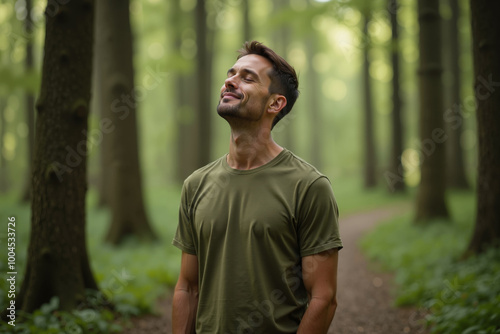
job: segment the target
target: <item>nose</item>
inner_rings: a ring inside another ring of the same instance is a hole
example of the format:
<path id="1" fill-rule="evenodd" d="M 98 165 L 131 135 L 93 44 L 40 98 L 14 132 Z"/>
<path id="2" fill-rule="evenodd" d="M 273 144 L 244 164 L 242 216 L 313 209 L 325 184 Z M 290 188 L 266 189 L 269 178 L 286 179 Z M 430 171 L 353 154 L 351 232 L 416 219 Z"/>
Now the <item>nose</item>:
<path id="1" fill-rule="evenodd" d="M 226 88 L 236 88 L 238 87 L 238 83 L 236 77 L 238 76 L 234 75 L 231 75 L 226 79 L 224 84 Z"/>

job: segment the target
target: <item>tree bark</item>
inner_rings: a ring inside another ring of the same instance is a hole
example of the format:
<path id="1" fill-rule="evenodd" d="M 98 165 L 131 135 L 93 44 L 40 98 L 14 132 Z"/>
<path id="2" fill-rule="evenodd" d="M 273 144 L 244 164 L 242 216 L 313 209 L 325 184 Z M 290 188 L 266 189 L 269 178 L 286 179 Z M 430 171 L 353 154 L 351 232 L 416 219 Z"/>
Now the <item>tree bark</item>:
<path id="1" fill-rule="evenodd" d="M 322 170 L 321 151 L 321 142 L 322 128 L 320 104 L 319 101 L 321 100 L 318 80 L 319 80 L 318 76 L 313 66 L 313 59 L 317 49 L 316 32 L 312 31 L 307 38 L 306 45 L 308 64 L 308 91 L 309 99 L 308 104 L 309 108 L 310 135 L 310 155 L 311 162 L 318 170 Z"/>
<path id="2" fill-rule="evenodd" d="M 198 145 L 199 127 L 199 123 L 195 113 L 195 106 L 192 94 L 192 87 L 194 87 L 194 72 L 192 68 L 187 69 L 183 66 L 178 66 L 174 71 L 175 86 L 177 90 L 175 95 L 177 132 L 176 151 L 176 180 L 181 183 L 195 170 L 200 167 L 198 160 L 200 154 Z M 181 50 L 183 33 L 187 27 L 186 16 L 182 13 L 179 2 L 174 0 L 171 12 L 170 21 L 172 24 L 172 29 L 176 32 L 174 38 L 173 50 Z M 180 51 L 178 55 L 180 61 L 188 62 L 188 60 L 183 58 Z"/>
<path id="3" fill-rule="evenodd" d="M 389 166 L 390 171 L 394 177 L 388 179 L 389 189 L 393 192 L 405 192 L 404 171 L 401 158 L 403 153 L 403 137 L 402 114 L 402 104 L 400 90 L 400 86 L 399 33 L 399 29 L 397 16 L 399 4 L 397 0 L 388 0 L 388 5 L 390 17 L 392 35 L 391 54 L 391 60 L 393 72 L 392 89 L 392 108 L 391 119 L 392 133 L 391 158 Z"/>
<path id="4" fill-rule="evenodd" d="M 103 45 L 106 41 L 101 36 L 101 30 L 106 28 L 99 26 L 105 22 L 95 19 L 95 34 L 94 32 L 95 45 L 93 59 L 92 92 L 91 105 L 92 111 L 101 121 L 107 118 L 106 110 L 110 108 L 103 99 L 102 92 L 103 87 L 102 82 L 107 79 L 103 75 L 100 63 L 100 57 L 107 57 L 102 54 Z M 98 207 L 103 208 L 109 206 L 109 197 L 108 193 L 110 189 L 109 181 L 110 179 L 110 169 L 108 168 L 110 165 L 110 158 L 112 154 L 110 146 L 110 140 L 109 136 L 101 132 L 102 136 L 98 146 L 98 174 L 96 178 L 98 198 Z"/>
<path id="5" fill-rule="evenodd" d="M 46 14 L 46 29 L 41 91 L 36 107 L 37 113 L 33 169 L 33 179 L 32 214 L 26 273 L 18 298 L 20 308 L 27 312 L 32 312 L 55 296 L 59 297 L 60 308 L 67 311 L 74 308 L 85 298 L 85 289 L 98 289 L 90 268 L 86 247 L 85 227 L 86 163 L 86 138 L 84 134 L 87 129 L 88 108 L 90 96 L 94 6 L 91 0 L 74 0 L 57 6 L 47 6 Z"/>
<path id="6" fill-rule="evenodd" d="M 295 149 L 293 120 L 295 119 L 296 115 L 292 108 L 292 111 L 275 126 L 273 130 L 273 135 L 282 139 L 281 145 L 292 151 Z M 272 38 L 275 52 L 286 59 L 287 50 L 290 39 L 290 31 L 283 26 L 280 26 L 273 30 Z M 274 15 L 279 15 L 281 11 L 287 8 L 287 3 L 283 0 L 274 0 L 273 11 Z"/>
<path id="7" fill-rule="evenodd" d="M 26 112 L 26 119 L 28 130 L 28 143 L 27 151 L 28 155 L 27 158 L 28 164 L 26 181 L 21 199 L 24 202 L 29 202 L 31 198 L 31 185 L 32 171 L 33 149 L 34 142 L 35 100 L 32 92 L 27 92 L 25 96 Z M 24 23 L 26 35 L 27 37 L 26 48 L 25 67 L 27 72 L 32 72 L 34 67 L 33 54 L 33 23 L 31 20 L 32 4 L 31 0 L 25 0 L 25 6 L 27 14 Z"/>
<path id="8" fill-rule="evenodd" d="M 441 18 L 439 12 L 439 2 L 432 0 L 418 0 L 418 21 L 420 26 L 419 43 L 420 47 L 419 80 L 419 91 L 420 107 L 419 114 L 420 160 L 421 180 L 417 195 L 416 222 L 424 223 L 435 218 L 448 218 L 449 214 L 445 201 L 445 158 L 444 143 L 447 137 L 444 131 L 443 112 L 442 66 L 441 51 Z"/>
<path id="9" fill-rule="evenodd" d="M 484 1 L 470 0 L 471 14 L 474 70 L 476 79 L 474 85 L 477 103 L 477 109 L 476 113 L 478 138 L 478 150 L 477 209 L 476 221 L 472 238 L 468 247 L 468 253 L 480 253 L 490 246 L 500 246 L 500 139 L 499 135 L 500 131 L 500 65 L 498 61 L 500 57 L 500 22 L 497 17 L 500 10 L 500 1 Z"/>
<path id="10" fill-rule="evenodd" d="M 449 138 L 446 149 L 448 150 L 447 173 L 447 182 L 450 187 L 458 189 L 468 189 L 469 185 L 467 180 L 464 163 L 464 152 L 461 143 L 461 136 L 463 132 L 464 118 L 459 114 L 454 117 L 454 121 L 447 124 L 447 131 Z M 460 112 L 461 99 L 460 101 L 461 74 L 459 61 L 460 49 L 458 20 L 460 15 L 459 5 L 458 0 L 450 0 L 450 4 L 452 12 L 451 20 L 448 26 L 448 37 L 449 45 L 448 58 L 451 75 L 450 100 L 450 106 L 454 112 Z"/>
<path id="11" fill-rule="evenodd" d="M 363 16 L 364 17 L 363 28 L 363 33 L 366 42 L 363 48 L 363 84 L 364 106 L 364 184 L 365 188 L 372 188 L 376 186 L 376 153 L 374 127 L 375 129 L 374 121 L 371 85 L 371 80 L 369 71 L 370 65 L 370 61 L 368 55 L 370 47 L 370 40 L 368 31 L 368 27 L 370 20 L 369 12 L 365 12 Z"/>
<path id="12" fill-rule="evenodd" d="M 199 130 L 198 145 L 200 150 L 198 164 L 201 167 L 211 161 L 211 125 L 212 111 L 214 108 L 211 104 L 211 77 L 212 65 L 209 44 L 209 39 L 207 23 L 207 15 L 205 5 L 205 0 L 197 0 L 195 8 L 195 24 L 197 49 L 196 58 L 196 90 L 197 94 L 196 103 L 196 114 L 199 121 Z"/>
<path id="13" fill-rule="evenodd" d="M 249 4 L 250 0 L 242 0 L 243 6 L 242 5 L 243 25 L 243 37 L 244 41 L 250 41 L 251 37 L 251 25 Z"/>
<path id="14" fill-rule="evenodd" d="M 2 100 L 0 103 L 0 193 L 5 193 L 9 190 L 8 175 L 7 166 L 6 161 L 3 150 L 4 144 L 4 137 L 5 133 L 6 123 L 4 115 L 5 111 L 6 103 Z"/>
<path id="15" fill-rule="evenodd" d="M 147 87 L 134 87 L 134 80 L 132 36 L 129 15 L 129 1 L 125 0 L 96 1 L 96 19 L 101 30 L 98 35 L 99 53 L 99 65 L 103 79 L 102 84 L 102 105 L 105 118 L 101 119 L 101 125 L 107 122 L 108 126 L 102 126 L 104 140 L 109 140 L 110 149 L 108 158 L 109 188 L 107 192 L 112 219 L 106 238 L 111 244 L 118 244 L 124 241 L 127 237 L 135 236 L 141 239 L 154 239 L 155 235 L 147 219 L 142 193 L 142 183 L 140 170 L 137 119 L 137 106 L 138 100 L 142 99 Z"/>
<path id="16" fill-rule="evenodd" d="M 176 98 L 177 138 L 177 171 L 176 173 L 178 182 L 183 182 L 192 172 L 201 167 L 199 160 L 199 130 L 199 123 L 194 114 L 195 112 L 194 107 L 190 99 L 192 96 L 191 92 L 193 85 L 193 78 L 191 74 L 181 73 L 178 72 L 175 79 L 178 90 Z"/>

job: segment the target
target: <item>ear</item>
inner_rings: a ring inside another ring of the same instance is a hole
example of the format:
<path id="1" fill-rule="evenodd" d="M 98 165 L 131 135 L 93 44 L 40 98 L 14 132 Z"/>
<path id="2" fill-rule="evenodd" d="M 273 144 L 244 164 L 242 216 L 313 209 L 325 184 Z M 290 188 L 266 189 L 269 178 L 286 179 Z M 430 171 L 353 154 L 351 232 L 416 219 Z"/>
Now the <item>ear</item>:
<path id="1" fill-rule="evenodd" d="M 277 115 L 282 109 L 286 106 L 287 102 L 286 98 L 282 95 L 277 94 L 273 94 L 270 98 L 269 105 L 267 109 L 267 112 Z"/>

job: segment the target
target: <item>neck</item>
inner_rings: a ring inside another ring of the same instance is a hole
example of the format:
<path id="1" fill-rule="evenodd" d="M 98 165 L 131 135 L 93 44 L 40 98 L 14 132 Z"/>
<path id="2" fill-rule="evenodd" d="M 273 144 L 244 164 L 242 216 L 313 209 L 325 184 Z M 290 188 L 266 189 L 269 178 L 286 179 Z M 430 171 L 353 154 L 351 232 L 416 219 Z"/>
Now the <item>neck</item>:
<path id="1" fill-rule="evenodd" d="M 270 129 L 264 128 L 260 128 L 253 131 L 239 131 L 232 128 L 231 133 L 229 152 L 227 159 L 228 164 L 231 168 L 245 170 L 253 169 L 261 166 L 269 162 L 277 156 L 283 149 L 272 139 Z"/>

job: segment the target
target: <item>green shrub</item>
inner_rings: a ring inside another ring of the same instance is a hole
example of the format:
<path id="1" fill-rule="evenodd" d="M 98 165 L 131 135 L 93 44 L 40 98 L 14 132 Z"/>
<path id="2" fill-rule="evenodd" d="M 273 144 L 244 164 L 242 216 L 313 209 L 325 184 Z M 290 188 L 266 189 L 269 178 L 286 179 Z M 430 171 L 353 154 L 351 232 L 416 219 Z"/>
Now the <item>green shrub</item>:
<path id="1" fill-rule="evenodd" d="M 465 260 L 460 260 L 469 241 L 474 221 L 474 199 L 472 194 L 463 193 L 451 195 L 451 210 L 456 218 L 451 221 L 434 221 L 424 225 L 416 225 L 412 223 L 413 216 L 409 214 L 397 218 L 377 227 L 374 231 L 363 238 L 361 244 L 367 256 L 380 262 L 383 268 L 394 272 L 397 285 L 396 305 L 413 305 L 427 309 L 431 312 L 427 319 L 433 333 L 459 334 L 468 333 L 500 333 L 500 253 L 500 249 L 492 249 L 485 253 Z"/>
<path id="2" fill-rule="evenodd" d="M 491 249 L 485 253 L 447 267 L 446 276 L 452 279 L 445 281 L 445 287 L 435 293 L 433 298 L 426 301 L 424 305 L 432 311 L 429 320 L 434 326 L 433 331 L 437 333 L 449 334 L 454 333 L 500 333 L 500 249 Z"/>
<path id="3" fill-rule="evenodd" d="M 105 302 L 100 293 L 88 291 L 85 305 L 82 305 L 78 308 L 70 312 L 58 311 L 59 305 L 59 298 L 53 297 L 49 303 L 42 305 L 42 307 L 31 314 L 20 312 L 19 313 L 14 327 L 6 323 L 0 323 L 0 332 L 4 333 L 35 334 L 49 334 L 66 333 L 75 334 L 98 333 L 104 334 L 121 332 L 123 328 L 115 322 L 118 316 L 122 322 L 132 314 L 137 314 L 137 310 L 132 310 L 128 309 L 126 313 L 117 305 L 114 306 L 121 311 L 111 311 L 109 302 Z"/>

